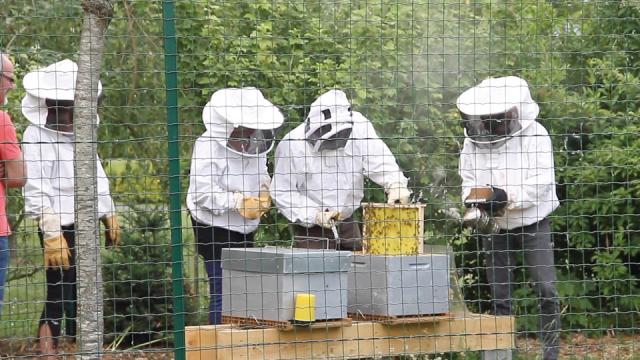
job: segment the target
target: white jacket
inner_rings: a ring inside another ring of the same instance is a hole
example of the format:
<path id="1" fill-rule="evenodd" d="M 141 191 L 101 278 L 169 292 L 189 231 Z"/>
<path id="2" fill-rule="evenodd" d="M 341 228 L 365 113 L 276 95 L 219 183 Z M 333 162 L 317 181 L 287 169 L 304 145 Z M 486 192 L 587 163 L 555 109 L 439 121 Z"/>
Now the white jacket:
<path id="1" fill-rule="evenodd" d="M 305 123 L 301 124 L 284 137 L 276 148 L 274 176 L 270 186 L 271 195 L 280 212 L 292 222 L 307 226 L 314 226 L 316 213 L 325 210 L 339 211 L 343 218 L 349 218 L 359 207 L 364 195 L 364 177 L 366 176 L 386 190 L 395 182 L 406 186 L 407 180 L 397 164 L 395 158 L 387 146 L 378 136 L 369 120 L 357 112 L 353 112 L 354 125 L 351 137 L 344 148 L 332 151 L 315 152 L 305 138 Z"/>
<path id="2" fill-rule="evenodd" d="M 186 200 L 188 209 L 195 220 L 205 224 L 247 234 L 255 231 L 259 225 L 260 219 L 251 220 L 242 217 L 235 208 L 235 200 L 234 193 L 238 192 L 246 196 L 258 196 L 262 184 L 268 185 L 271 180 L 267 171 L 267 159 L 266 154 L 255 156 L 243 156 L 229 149 L 223 145 L 219 137 L 212 136 L 211 132 L 207 131 L 196 141 L 193 151 L 190 170 L 190 182 Z"/>
<path id="3" fill-rule="evenodd" d="M 60 217 L 60 224 L 66 226 L 74 223 L 74 163 L 73 135 L 62 133 L 33 125 L 29 125 L 23 134 L 22 147 L 27 170 L 27 180 L 23 190 L 26 214 L 38 219 L 47 207 Z M 109 190 L 109 182 L 98 156 L 96 160 L 97 174 L 98 208 L 99 217 L 115 214 L 115 208 Z"/>
<path id="4" fill-rule="evenodd" d="M 493 147 L 479 146 L 469 138 L 465 139 L 464 146 L 460 156 L 459 171 L 462 178 L 462 201 L 469 195 L 471 188 L 492 185 L 504 189 L 508 196 L 508 203 L 504 215 L 495 219 L 501 229 L 512 229 L 533 224 L 545 218 L 560 205 L 555 190 L 554 158 L 551 140 L 545 128 L 536 121 L 532 121 L 516 136 L 509 139 L 500 146 Z"/>

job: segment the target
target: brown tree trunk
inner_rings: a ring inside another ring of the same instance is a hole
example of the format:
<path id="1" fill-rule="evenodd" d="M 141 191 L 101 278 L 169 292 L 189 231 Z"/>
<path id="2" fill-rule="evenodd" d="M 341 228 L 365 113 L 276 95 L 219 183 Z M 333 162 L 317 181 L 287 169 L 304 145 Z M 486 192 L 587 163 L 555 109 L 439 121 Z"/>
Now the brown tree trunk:
<path id="1" fill-rule="evenodd" d="M 101 268 L 98 214 L 96 157 L 97 153 L 97 126 L 95 122 L 97 110 L 97 99 L 105 32 L 113 14 L 113 7 L 110 0 L 83 0 L 84 17 L 79 50 L 78 69 L 75 98 L 74 123 L 75 140 L 74 144 L 75 206 L 75 218 L 77 265 L 78 310 L 77 333 L 78 351 L 76 359 L 100 359 L 102 355 L 103 333 L 103 290 Z"/>

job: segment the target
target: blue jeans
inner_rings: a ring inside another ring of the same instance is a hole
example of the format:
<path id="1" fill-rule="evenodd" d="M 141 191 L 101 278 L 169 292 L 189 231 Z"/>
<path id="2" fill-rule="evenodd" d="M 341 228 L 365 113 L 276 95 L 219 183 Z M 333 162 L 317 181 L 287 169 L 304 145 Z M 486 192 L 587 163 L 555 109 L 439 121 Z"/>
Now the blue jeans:
<path id="1" fill-rule="evenodd" d="M 2 313 L 2 307 L 4 300 L 4 287 L 7 276 L 9 265 L 9 251 L 8 236 L 0 236 L 0 316 Z"/>
<path id="2" fill-rule="evenodd" d="M 209 280 L 210 296 L 209 323 L 213 325 L 220 324 L 222 319 L 222 281 L 221 254 L 222 248 L 249 248 L 253 246 L 253 233 L 247 234 L 243 234 L 219 227 L 215 227 L 198 222 L 192 218 L 192 224 L 197 244 L 197 250 L 200 256 L 202 256 L 205 262 L 205 267 Z"/>

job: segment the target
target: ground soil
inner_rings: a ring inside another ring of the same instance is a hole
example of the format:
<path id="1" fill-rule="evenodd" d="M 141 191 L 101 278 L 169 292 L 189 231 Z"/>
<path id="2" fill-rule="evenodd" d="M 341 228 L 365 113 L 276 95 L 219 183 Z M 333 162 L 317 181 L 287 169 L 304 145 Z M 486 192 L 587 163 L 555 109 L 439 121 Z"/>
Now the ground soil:
<path id="1" fill-rule="evenodd" d="M 588 337 L 580 333 L 576 333 L 562 339 L 560 359 L 588 359 L 623 360 L 640 359 L 640 354 L 635 353 L 640 350 L 640 337 L 637 335 L 618 335 L 612 334 L 600 336 L 592 336 Z M 541 358 L 540 345 L 536 338 L 517 337 L 516 344 L 520 358 L 532 359 Z"/>

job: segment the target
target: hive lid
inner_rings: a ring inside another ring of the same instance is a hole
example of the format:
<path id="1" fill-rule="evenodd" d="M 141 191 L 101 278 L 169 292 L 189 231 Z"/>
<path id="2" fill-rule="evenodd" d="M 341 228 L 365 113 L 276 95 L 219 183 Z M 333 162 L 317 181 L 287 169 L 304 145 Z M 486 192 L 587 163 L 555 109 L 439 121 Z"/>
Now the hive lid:
<path id="1" fill-rule="evenodd" d="M 315 249 L 305 249 L 282 247 L 269 247 L 260 248 L 232 248 L 222 249 L 222 269 L 252 272 L 277 274 L 292 273 L 309 273 L 336 272 L 349 271 L 351 264 L 352 253 L 348 251 L 342 251 Z"/>

